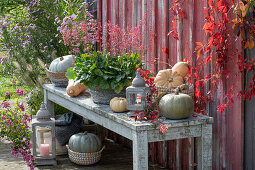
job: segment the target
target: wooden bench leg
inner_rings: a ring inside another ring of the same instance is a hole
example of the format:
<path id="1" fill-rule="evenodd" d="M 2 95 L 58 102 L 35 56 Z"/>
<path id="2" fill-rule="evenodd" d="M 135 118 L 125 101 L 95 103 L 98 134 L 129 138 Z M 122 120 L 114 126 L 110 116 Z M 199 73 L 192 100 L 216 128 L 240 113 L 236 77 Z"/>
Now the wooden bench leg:
<path id="1" fill-rule="evenodd" d="M 47 109 L 51 114 L 52 117 L 55 117 L 54 108 L 54 102 L 53 102 L 49 100 L 48 99 L 48 95 L 47 90 L 44 89 L 44 102 L 46 105 Z"/>
<path id="2" fill-rule="evenodd" d="M 147 132 L 145 131 L 142 131 L 138 132 L 134 132 L 133 137 L 133 169 L 136 170 L 147 170 L 148 168 L 148 145 Z"/>
<path id="3" fill-rule="evenodd" d="M 202 125 L 202 135 L 199 140 L 198 145 L 198 169 L 201 170 L 211 170 L 212 168 L 212 124 L 206 124 Z"/>

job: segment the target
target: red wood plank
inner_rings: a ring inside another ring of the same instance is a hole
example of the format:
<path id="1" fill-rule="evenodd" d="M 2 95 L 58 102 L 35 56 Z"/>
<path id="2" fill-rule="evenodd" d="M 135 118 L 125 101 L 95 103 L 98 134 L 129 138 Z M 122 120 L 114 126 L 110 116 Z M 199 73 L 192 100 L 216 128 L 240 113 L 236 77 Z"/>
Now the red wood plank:
<path id="1" fill-rule="evenodd" d="M 177 57 L 178 55 L 180 60 L 187 57 L 196 66 L 196 52 L 194 54 L 195 42 L 201 42 L 205 45 L 207 38 L 203 29 L 204 21 L 204 10 L 207 6 L 207 1 L 200 1 L 190 0 L 184 2 L 184 7 L 185 17 L 179 28 L 180 41 L 176 41 L 172 36 L 168 37 L 166 35 L 167 32 L 173 28 L 170 22 L 174 18 L 173 14 L 168 11 L 172 6 L 172 1 L 166 0 L 125 0 L 121 1 L 111 0 L 102 0 L 101 6 L 102 20 L 103 26 L 109 19 L 112 21 L 118 23 L 123 27 L 130 25 L 137 26 L 142 15 L 146 12 L 147 14 L 147 22 L 145 40 L 145 45 L 147 46 L 146 63 L 148 68 L 156 73 L 160 69 L 167 68 L 167 65 L 161 64 L 165 61 L 171 65 L 174 65 L 177 61 Z M 236 90 L 242 88 L 242 76 L 237 77 L 231 77 L 230 80 L 222 82 L 218 89 L 213 91 L 213 95 L 215 102 L 211 105 L 206 106 L 210 111 L 210 115 L 214 117 L 213 132 L 213 169 L 221 169 L 225 168 L 230 169 L 241 169 L 243 162 L 243 113 L 242 102 L 236 100 L 234 105 L 225 113 L 220 116 L 217 110 L 217 105 L 224 101 L 224 92 L 225 94 L 233 83 Z M 165 156 L 159 156 L 160 162 L 164 164 L 169 163 L 168 167 L 171 169 L 176 169 L 176 141 L 170 141 L 168 144 L 168 161 L 163 160 Z M 193 162 L 187 158 L 187 150 L 189 142 L 186 140 L 181 142 L 181 156 L 182 167 L 187 168 L 187 162 Z M 210 73 L 216 67 L 210 63 L 199 70 L 201 75 Z M 154 161 L 156 160 L 155 151 L 157 153 L 156 144 L 150 144 L 151 151 L 151 156 Z M 163 53 L 161 49 L 165 46 L 169 48 L 169 56 Z M 231 63 L 225 66 L 233 72 L 237 71 Z M 231 52 L 236 48 L 240 48 L 240 44 L 234 44 L 231 49 L 228 50 Z M 155 58 L 159 58 L 158 62 L 154 62 Z M 231 27 L 227 29 L 231 32 Z M 157 146 L 162 148 L 162 144 Z M 209 85 L 206 90 L 211 88 Z M 212 59 L 215 59 L 214 54 Z"/>
<path id="2" fill-rule="evenodd" d="M 174 39 L 172 35 L 171 35 L 167 38 L 169 38 L 169 56 L 168 63 L 170 67 L 171 68 L 177 61 L 177 40 Z M 169 16 L 169 29 L 172 30 L 173 28 L 172 24 L 172 20 L 173 20 L 175 16 L 173 14 L 171 10 L 170 11 Z M 170 9 L 172 8 L 173 4 L 173 2 L 171 1 L 169 1 L 169 9 Z"/>

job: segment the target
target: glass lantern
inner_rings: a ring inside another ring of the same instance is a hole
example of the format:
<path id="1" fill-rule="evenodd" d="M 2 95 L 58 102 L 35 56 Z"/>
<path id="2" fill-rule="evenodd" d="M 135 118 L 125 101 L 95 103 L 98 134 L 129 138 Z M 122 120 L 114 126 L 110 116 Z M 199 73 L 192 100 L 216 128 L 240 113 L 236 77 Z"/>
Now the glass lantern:
<path id="1" fill-rule="evenodd" d="M 149 87 L 145 85 L 145 81 L 144 80 L 141 76 L 140 74 L 140 70 L 138 69 L 137 68 L 136 75 L 136 76 L 132 82 L 132 86 L 127 87 L 126 90 L 127 109 L 134 112 L 138 110 L 139 111 L 143 111 L 146 107 L 146 96 L 150 93 L 150 89 Z"/>
<path id="2" fill-rule="evenodd" d="M 33 136 L 32 140 L 33 146 L 33 157 L 34 155 L 36 165 L 56 165 L 56 153 L 55 132 L 55 119 L 51 117 L 50 113 L 49 112 L 46 108 L 44 103 L 42 103 L 41 106 L 40 110 L 36 113 L 36 118 L 32 119 L 32 126 Z"/>

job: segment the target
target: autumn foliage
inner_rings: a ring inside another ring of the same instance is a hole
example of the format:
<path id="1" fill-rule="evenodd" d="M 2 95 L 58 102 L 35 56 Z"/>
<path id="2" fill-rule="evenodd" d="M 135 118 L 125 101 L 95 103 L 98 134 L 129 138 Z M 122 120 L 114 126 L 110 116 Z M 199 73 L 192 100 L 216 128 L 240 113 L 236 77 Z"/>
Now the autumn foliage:
<path id="1" fill-rule="evenodd" d="M 191 68 L 189 79 L 190 83 L 194 83 L 195 105 L 195 111 L 206 115 L 206 104 L 214 101 L 211 94 L 212 92 L 205 87 L 210 86 L 211 90 L 217 88 L 220 82 L 227 80 L 231 77 L 235 77 L 239 74 L 240 75 L 247 74 L 254 70 L 255 60 L 244 56 L 245 50 L 250 50 L 254 48 L 255 26 L 254 18 L 255 10 L 255 0 L 249 0 L 239 1 L 231 0 L 231 2 L 224 0 L 207 0 L 208 6 L 204 11 L 205 22 L 203 29 L 208 39 L 207 43 L 196 42 L 195 53 L 196 51 L 196 66 L 190 62 Z M 234 90 L 234 85 L 230 85 L 230 88 L 225 92 L 224 101 L 216 107 L 220 114 L 224 111 L 226 111 L 229 106 L 234 103 L 235 98 L 239 98 L 241 100 L 246 99 L 250 100 L 255 94 L 255 73 L 245 89 L 238 91 Z M 177 23 L 177 18 L 184 18 L 185 11 L 182 10 L 182 3 L 186 2 L 183 0 L 173 0 L 173 5 L 172 9 L 176 17 L 172 21 L 172 29 L 168 35 L 173 34 L 173 37 L 178 40 Z M 232 41 L 239 37 L 241 38 L 242 47 L 241 51 L 237 49 L 232 52 L 228 51 L 230 46 L 235 42 Z M 200 75 L 199 69 L 200 70 L 207 64 L 211 65 L 212 69 L 211 73 L 206 75 Z M 227 63 L 234 63 L 240 72 L 234 73 L 226 68 Z M 233 13 L 236 17 L 234 20 L 230 21 L 230 17 Z M 229 32 L 227 28 L 232 26 L 234 32 Z"/>

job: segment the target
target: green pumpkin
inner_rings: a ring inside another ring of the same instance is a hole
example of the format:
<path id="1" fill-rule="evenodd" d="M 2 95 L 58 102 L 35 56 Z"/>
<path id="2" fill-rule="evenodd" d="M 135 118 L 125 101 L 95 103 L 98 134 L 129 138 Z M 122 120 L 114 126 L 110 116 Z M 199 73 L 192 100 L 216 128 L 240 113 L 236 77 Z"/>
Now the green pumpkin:
<path id="1" fill-rule="evenodd" d="M 70 149 L 71 150 L 75 152 L 86 153 L 91 153 L 100 151 L 102 147 L 102 144 L 99 138 L 95 134 L 84 132 L 85 133 L 80 133 L 72 135 L 70 139 L 69 140 L 68 146 Z"/>
<path id="2" fill-rule="evenodd" d="M 62 57 L 57 58 L 51 62 L 49 69 L 50 71 L 55 72 L 66 72 L 67 69 L 73 66 L 74 58 L 76 56 L 71 55 L 67 55 Z"/>
<path id="3" fill-rule="evenodd" d="M 170 119 L 181 119 L 188 118 L 193 111 L 194 109 L 194 104 L 192 99 L 189 95 L 177 92 L 177 93 L 170 94 L 164 95 L 161 99 L 159 103 L 159 107 L 160 115 Z"/>

